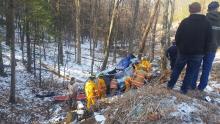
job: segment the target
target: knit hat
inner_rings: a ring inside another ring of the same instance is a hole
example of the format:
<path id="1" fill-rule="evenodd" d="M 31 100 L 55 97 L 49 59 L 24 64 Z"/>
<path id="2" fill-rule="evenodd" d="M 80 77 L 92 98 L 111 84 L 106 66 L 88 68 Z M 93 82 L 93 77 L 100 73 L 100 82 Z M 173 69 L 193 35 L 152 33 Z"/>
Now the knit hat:
<path id="1" fill-rule="evenodd" d="M 189 5 L 189 11 L 191 14 L 201 12 L 201 4 L 197 2 L 193 2 L 193 3 Z"/>
<path id="2" fill-rule="evenodd" d="M 218 8 L 219 8 L 219 3 L 216 1 L 212 1 L 208 6 L 208 11 L 212 11 Z"/>
<path id="3" fill-rule="evenodd" d="M 89 78 L 90 80 L 94 80 L 96 78 L 95 75 L 91 75 Z"/>
<path id="4" fill-rule="evenodd" d="M 76 79 L 73 77 L 72 76 L 71 81 L 74 81 Z"/>
<path id="5" fill-rule="evenodd" d="M 101 75 L 100 73 L 98 77 L 104 77 L 104 74 L 102 72 Z"/>

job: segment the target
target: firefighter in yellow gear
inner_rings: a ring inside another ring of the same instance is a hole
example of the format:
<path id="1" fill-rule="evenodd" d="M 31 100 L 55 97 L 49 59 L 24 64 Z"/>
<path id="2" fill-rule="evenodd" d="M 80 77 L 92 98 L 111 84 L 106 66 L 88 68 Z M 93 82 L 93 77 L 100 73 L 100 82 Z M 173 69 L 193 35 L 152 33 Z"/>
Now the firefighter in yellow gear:
<path id="1" fill-rule="evenodd" d="M 126 77 L 125 80 L 125 92 L 129 91 L 130 87 L 131 89 L 132 82 L 132 78 L 130 77 Z"/>
<path id="2" fill-rule="evenodd" d="M 107 89 L 105 81 L 103 78 L 104 78 L 104 75 L 102 74 L 100 74 L 98 78 L 97 84 L 98 92 L 98 97 L 101 98 L 105 98 L 106 96 L 106 91 Z"/>
<path id="3" fill-rule="evenodd" d="M 90 109 L 91 109 L 92 106 L 96 103 L 97 95 L 97 86 L 94 81 L 95 77 L 96 76 L 90 76 L 88 81 L 86 82 L 85 86 L 85 90 L 87 101 L 87 108 Z"/>
<path id="4" fill-rule="evenodd" d="M 136 70 L 136 67 L 138 63 L 134 63 L 133 65 L 132 63 L 132 69 L 129 76 L 125 77 L 125 82 L 124 80 L 125 84 L 125 92 L 129 91 L 132 85 L 132 79 Z"/>
<path id="5" fill-rule="evenodd" d="M 150 62 L 145 58 L 143 58 L 140 62 L 140 63 L 136 65 L 136 70 L 141 70 L 141 69 L 147 72 L 150 72 L 151 68 L 152 67 Z"/>
<path id="6" fill-rule="evenodd" d="M 147 74 L 143 69 L 139 69 L 141 70 L 136 70 L 133 77 L 132 82 L 132 87 L 136 88 L 140 88 L 141 87 L 145 84 L 145 80 L 146 80 L 148 75 Z"/>

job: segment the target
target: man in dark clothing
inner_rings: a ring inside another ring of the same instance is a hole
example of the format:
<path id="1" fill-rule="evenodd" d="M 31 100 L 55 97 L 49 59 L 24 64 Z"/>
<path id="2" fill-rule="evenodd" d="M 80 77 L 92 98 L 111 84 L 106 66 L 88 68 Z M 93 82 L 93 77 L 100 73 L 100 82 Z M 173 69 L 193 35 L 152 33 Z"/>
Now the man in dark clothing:
<path id="1" fill-rule="evenodd" d="M 182 94 L 186 94 L 193 81 L 194 75 L 199 72 L 199 67 L 200 69 L 202 59 L 204 55 L 206 48 L 206 47 L 209 43 L 211 39 L 211 26 L 205 16 L 200 14 L 201 10 L 201 6 L 198 2 L 194 2 L 189 6 L 190 16 L 182 21 L 180 25 L 177 30 L 175 38 L 178 52 L 178 56 L 176 61 L 175 66 L 171 75 L 171 78 L 167 86 L 170 90 L 171 89 L 175 86 L 176 81 L 177 81 L 180 74 L 184 67 L 187 65 L 186 72 L 181 89 Z"/>
<path id="2" fill-rule="evenodd" d="M 208 46 L 204 57 L 203 57 L 202 74 L 200 78 L 200 84 L 198 85 L 198 89 L 202 91 L 205 89 L 208 83 L 208 80 L 209 76 L 212 66 L 214 60 L 218 45 L 220 42 L 220 12 L 218 12 L 219 4 L 218 2 L 214 1 L 210 3 L 208 7 L 208 12 L 206 16 L 212 27 L 212 41 L 209 46 Z M 196 75 L 193 82 L 192 87 L 194 90 L 196 87 L 196 83 L 198 76 L 199 75 Z"/>
<path id="3" fill-rule="evenodd" d="M 174 67 L 176 61 L 177 55 L 177 51 L 176 42 L 173 42 L 173 45 L 167 49 L 166 53 L 166 57 L 170 60 L 171 71 L 172 69 L 173 71 Z"/>

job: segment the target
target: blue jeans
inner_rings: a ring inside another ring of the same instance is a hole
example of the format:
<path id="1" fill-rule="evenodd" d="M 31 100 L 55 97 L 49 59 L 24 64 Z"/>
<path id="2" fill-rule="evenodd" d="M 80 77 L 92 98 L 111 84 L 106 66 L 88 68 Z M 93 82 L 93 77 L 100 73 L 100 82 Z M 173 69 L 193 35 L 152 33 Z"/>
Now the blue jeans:
<path id="1" fill-rule="evenodd" d="M 209 75 L 212 68 L 212 66 L 215 56 L 216 53 L 215 52 L 211 52 L 206 54 L 205 55 L 203 58 L 202 73 L 201 77 L 200 78 L 200 84 L 198 85 L 198 89 L 200 90 L 204 90 L 206 87 L 208 83 Z M 196 86 L 196 81 L 198 77 L 198 76 L 197 74 L 196 80 L 194 82 L 193 86 Z"/>
<path id="2" fill-rule="evenodd" d="M 167 87 L 172 89 L 175 85 L 178 79 L 180 74 L 185 66 L 187 65 L 186 72 L 183 82 L 182 87 L 181 85 L 181 90 L 183 93 L 187 93 L 188 88 L 190 87 L 193 81 L 194 75 L 199 72 L 199 69 L 201 65 L 201 60 L 202 62 L 203 55 L 178 55 L 178 57 L 175 64 L 174 68 L 172 72 L 170 81 L 168 82 Z"/>

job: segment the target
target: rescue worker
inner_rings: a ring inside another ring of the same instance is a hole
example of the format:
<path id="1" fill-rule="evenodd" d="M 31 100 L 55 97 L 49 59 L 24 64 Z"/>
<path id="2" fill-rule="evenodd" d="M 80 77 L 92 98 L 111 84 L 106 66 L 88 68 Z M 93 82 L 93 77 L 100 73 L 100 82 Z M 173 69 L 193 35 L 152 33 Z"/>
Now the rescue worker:
<path id="1" fill-rule="evenodd" d="M 130 87 L 131 89 L 132 82 L 132 78 L 134 74 L 136 65 L 137 65 L 137 63 L 133 63 L 135 64 L 132 64 L 131 70 L 129 70 L 129 76 L 125 77 L 125 92 L 129 91 Z"/>
<path id="2" fill-rule="evenodd" d="M 130 87 L 131 89 L 132 82 L 132 78 L 130 77 L 126 77 L 125 80 L 125 92 L 129 91 Z"/>
<path id="3" fill-rule="evenodd" d="M 118 88 L 118 84 L 117 79 L 113 78 L 110 83 L 110 88 L 111 96 L 115 95 L 116 91 Z"/>
<path id="4" fill-rule="evenodd" d="M 78 86 L 75 82 L 75 78 L 73 76 L 68 84 L 68 92 L 69 100 L 69 104 L 70 110 L 73 106 L 73 109 L 76 109 L 76 104 L 77 106 L 76 100 L 77 98 Z"/>
<path id="5" fill-rule="evenodd" d="M 106 96 L 106 89 L 107 91 L 105 80 L 103 79 L 104 77 L 103 73 L 102 75 L 101 73 L 98 77 L 97 85 L 98 91 L 98 97 L 101 98 L 105 98 Z"/>
<path id="6" fill-rule="evenodd" d="M 95 77 L 93 74 L 92 76 L 90 76 L 88 81 L 86 82 L 85 86 L 85 90 L 87 101 L 87 108 L 91 110 L 93 105 L 95 104 L 97 97 L 97 87 L 94 81 Z"/>
<path id="7" fill-rule="evenodd" d="M 175 63 L 177 58 L 177 51 L 176 42 L 173 42 L 171 47 L 168 48 L 166 52 L 166 56 L 170 61 L 170 65 L 172 71 L 174 68 Z"/>
<path id="8" fill-rule="evenodd" d="M 142 59 L 139 64 L 136 65 L 136 70 L 141 70 L 141 69 L 147 72 L 149 72 L 151 69 L 151 64 L 146 58 L 142 58 Z"/>
<path id="9" fill-rule="evenodd" d="M 145 81 L 148 77 L 148 76 L 147 72 L 145 72 L 142 68 L 140 69 L 135 71 L 132 82 L 132 87 L 135 88 L 140 88 L 147 82 Z"/>

